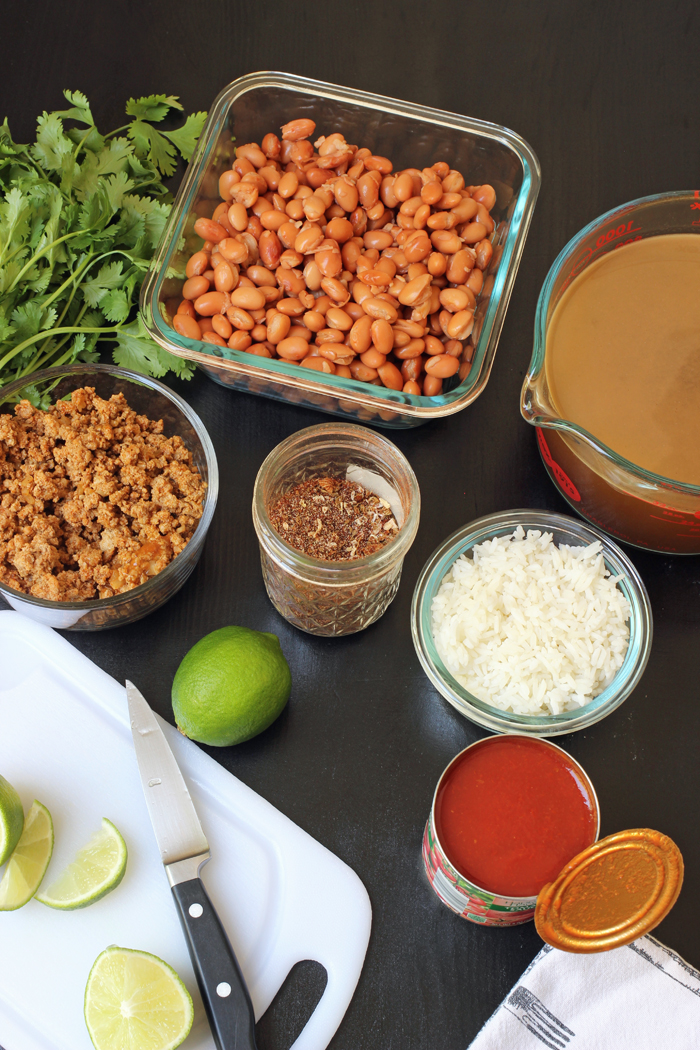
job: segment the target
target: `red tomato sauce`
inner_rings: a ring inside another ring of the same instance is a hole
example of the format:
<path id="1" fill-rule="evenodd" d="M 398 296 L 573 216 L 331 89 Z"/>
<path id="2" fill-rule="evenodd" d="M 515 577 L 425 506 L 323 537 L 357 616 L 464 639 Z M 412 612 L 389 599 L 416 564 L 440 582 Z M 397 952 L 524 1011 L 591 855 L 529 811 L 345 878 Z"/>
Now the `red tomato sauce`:
<path id="1" fill-rule="evenodd" d="M 503 736 L 490 738 L 467 750 L 444 775 L 435 803 L 435 820 L 438 839 L 451 864 L 475 885 L 487 891 L 509 897 L 535 897 L 543 886 L 555 879 L 569 860 L 596 840 L 598 815 L 596 802 L 581 772 L 567 756 L 545 742 L 529 738 Z"/>

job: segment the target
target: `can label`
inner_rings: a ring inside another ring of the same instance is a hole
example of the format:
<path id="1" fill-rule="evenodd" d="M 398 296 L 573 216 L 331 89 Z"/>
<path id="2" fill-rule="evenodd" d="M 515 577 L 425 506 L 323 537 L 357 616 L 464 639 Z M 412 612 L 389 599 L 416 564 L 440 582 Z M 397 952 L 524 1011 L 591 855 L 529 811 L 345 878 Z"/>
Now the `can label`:
<path id="1" fill-rule="evenodd" d="M 423 858 L 428 878 L 436 894 L 445 905 L 465 919 L 479 924 L 495 926 L 508 926 L 522 924 L 534 918 L 536 897 L 511 899 L 492 894 L 476 886 L 458 872 L 451 864 L 442 849 L 435 833 L 431 816 L 426 825 L 423 841 Z"/>

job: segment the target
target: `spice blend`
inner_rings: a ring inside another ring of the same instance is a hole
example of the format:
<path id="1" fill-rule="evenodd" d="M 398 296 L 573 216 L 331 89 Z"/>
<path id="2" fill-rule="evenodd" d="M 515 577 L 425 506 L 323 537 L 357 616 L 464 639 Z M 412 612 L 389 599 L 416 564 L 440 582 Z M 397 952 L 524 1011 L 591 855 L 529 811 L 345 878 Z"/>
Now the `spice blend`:
<path id="1" fill-rule="evenodd" d="M 270 521 L 277 532 L 292 546 L 306 555 L 327 561 L 342 561 L 358 559 L 375 553 L 396 536 L 399 528 L 389 503 L 356 483 L 332 476 L 324 476 L 305 480 L 277 499 L 268 510 Z"/>

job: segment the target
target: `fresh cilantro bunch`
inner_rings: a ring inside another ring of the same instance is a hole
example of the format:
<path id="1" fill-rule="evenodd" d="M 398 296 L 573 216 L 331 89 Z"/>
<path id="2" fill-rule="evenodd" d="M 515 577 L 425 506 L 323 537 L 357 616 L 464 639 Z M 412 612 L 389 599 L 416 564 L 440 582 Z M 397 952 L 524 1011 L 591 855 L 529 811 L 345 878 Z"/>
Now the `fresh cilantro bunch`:
<path id="1" fill-rule="evenodd" d="M 191 114 L 177 130 L 163 132 L 155 127 L 171 110 L 183 110 L 176 96 L 155 95 L 127 101 L 126 110 L 131 122 L 104 136 L 96 129 L 87 98 L 79 92 L 64 91 L 71 108 L 39 116 L 35 144 L 21 145 L 13 142 L 6 118 L 0 129 L 0 388 L 25 375 L 29 382 L 23 394 L 38 404 L 39 396 L 28 378 L 38 369 L 80 361 L 97 361 L 96 345 L 100 339 L 115 341 L 114 362 L 149 375 L 162 376 L 172 369 L 180 378 L 191 378 L 193 365 L 161 349 L 147 334 L 139 318 L 133 319 L 140 287 L 169 214 L 172 198 L 161 178 L 174 174 L 178 154 L 189 161 L 207 114 Z"/>

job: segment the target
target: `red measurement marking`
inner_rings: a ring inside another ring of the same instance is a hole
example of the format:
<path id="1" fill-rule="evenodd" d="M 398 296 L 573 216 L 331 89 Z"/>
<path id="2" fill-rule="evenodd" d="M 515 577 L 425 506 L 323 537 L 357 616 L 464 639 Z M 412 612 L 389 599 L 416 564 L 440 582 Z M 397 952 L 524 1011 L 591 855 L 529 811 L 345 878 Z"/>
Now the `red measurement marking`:
<path id="1" fill-rule="evenodd" d="M 642 239 L 641 227 L 634 227 L 634 219 L 621 224 L 616 227 L 612 227 L 598 237 L 595 246 L 586 248 L 575 262 L 563 287 L 567 286 L 570 280 L 581 271 L 593 256 L 606 249 L 611 245 L 616 248 L 633 242 Z M 623 237 L 629 238 L 620 244 L 612 244 Z M 629 234 L 640 234 L 635 237 L 628 237 Z"/>
<path id="2" fill-rule="evenodd" d="M 630 233 L 637 233 L 641 232 L 641 227 L 633 227 L 634 220 L 630 220 L 628 223 L 623 223 L 614 228 L 612 228 L 599 236 L 596 241 L 596 246 L 599 250 L 611 242 Z"/>
<path id="3" fill-rule="evenodd" d="M 568 476 L 556 462 L 554 461 L 547 443 L 543 432 L 540 428 L 536 428 L 538 443 L 543 460 L 552 473 L 557 483 L 565 495 L 576 502 L 581 502 L 581 496 L 577 488 Z"/>
<path id="4" fill-rule="evenodd" d="M 540 428 L 536 428 L 538 445 L 543 459 L 548 466 L 552 466 L 554 462 L 549 448 L 545 438 L 543 432 Z"/>
<path id="5" fill-rule="evenodd" d="M 684 520 L 676 520 L 666 517 L 650 514 L 650 518 L 661 521 L 665 524 L 668 524 L 693 528 L 693 524 Z M 676 534 L 679 535 L 690 536 L 697 539 L 700 534 L 700 527 L 696 527 L 695 531 L 688 534 Z"/>
<path id="6" fill-rule="evenodd" d="M 698 202 L 690 205 L 691 210 L 700 210 L 700 191 L 695 189 L 694 193 L 694 197 Z M 700 225 L 700 219 L 699 219 L 692 222 L 691 226 Z"/>

